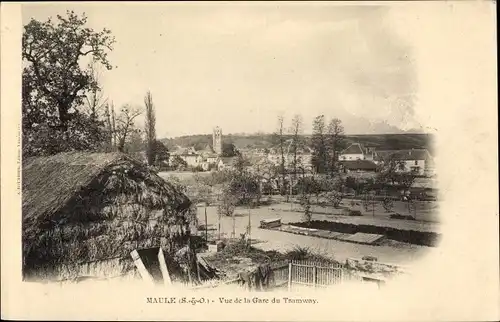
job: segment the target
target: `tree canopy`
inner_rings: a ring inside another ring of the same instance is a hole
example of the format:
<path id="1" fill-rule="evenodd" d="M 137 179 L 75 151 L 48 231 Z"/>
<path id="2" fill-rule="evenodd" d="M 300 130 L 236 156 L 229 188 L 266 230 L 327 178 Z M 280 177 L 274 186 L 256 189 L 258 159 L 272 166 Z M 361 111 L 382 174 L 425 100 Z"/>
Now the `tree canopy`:
<path id="1" fill-rule="evenodd" d="M 84 105 L 86 94 L 100 87 L 93 74 L 96 64 L 104 66 L 109 71 L 112 67 L 107 57 L 115 41 L 109 30 L 95 31 L 87 26 L 87 16 L 78 17 L 73 11 L 68 11 L 66 17 L 59 15 L 54 22 L 50 17 L 45 23 L 33 19 L 25 26 L 22 38 L 22 57 L 23 61 L 22 90 L 23 141 L 26 147 L 25 154 L 51 154 L 68 150 L 96 149 L 103 139 L 101 131 L 104 124 L 96 115 L 85 113 Z"/>

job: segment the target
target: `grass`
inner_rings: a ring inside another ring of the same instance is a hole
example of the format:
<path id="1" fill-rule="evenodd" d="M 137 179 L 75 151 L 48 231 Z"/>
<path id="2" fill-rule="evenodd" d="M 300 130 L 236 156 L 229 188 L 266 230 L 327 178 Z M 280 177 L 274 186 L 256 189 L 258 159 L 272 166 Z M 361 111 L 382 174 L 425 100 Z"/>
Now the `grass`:
<path id="1" fill-rule="evenodd" d="M 330 258 L 314 252 L 308 247 L 297 246 L 293 249 L 283 253 L 274 250 L 266 251 L 250 246 L 249 247 L 245 241 L 239 241 L 235 242 L 232 242 L 226 245 L 223 250 L 211 256 L 209 260 L 220 263 L 232 263 L 236 257 L 241 258 L 249 258 L 253 264 L 273 263 L 294 260 L 301 260 L 316 261 L 324 263 L 332 263 L 337 262 Z"/>

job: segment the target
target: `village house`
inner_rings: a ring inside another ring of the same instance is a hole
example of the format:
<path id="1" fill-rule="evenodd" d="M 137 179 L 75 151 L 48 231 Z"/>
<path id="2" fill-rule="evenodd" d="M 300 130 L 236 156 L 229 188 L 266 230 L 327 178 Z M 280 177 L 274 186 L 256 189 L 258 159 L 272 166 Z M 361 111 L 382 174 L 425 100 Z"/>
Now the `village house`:
<path id="1" fill-rule="evenodd" d="M 136 276 L 137 271 L 131 256 L 131 251 L 160 246 L 169 255 L 188 245 L 190 226 L 189 217 L 191 202 L 182 192 L 150 170 L 142 163 L 122 153 L 95 153 L 69 152 L 45 157 L 32 157 L 23 159 L 22 176 L 22 256 L 23 279 L 28 280 L 37 279 L 62 280 L 82 277 L 105 278 L 128 276 Z"/>
<path id="2" fill-rule="evenodd" d="M 362 145 L 363 144 L 357 143 L 353 143 L 340 153 L 339 158 L 340 161 L 357 160 L 374 160 L 374 150 L 371 148 L 367 148 Z"/>
<path id="3" fill-rule="evenodd" d="M 376 157 L 377 161 L 382 162 L 389 162 L 389 160 L 392 160 L 400 162 L 401 166 L 396 168 L 396 171 L 411 172 L 423 176 L 432 176 L 434 171 L 433 170 L 433 159 L 428 150 L 426 149 L 407 149 L 405 150 L 382 150 L 376 152 Z"/>
<path id="4" fill-rule="evenodd" d="M 219 157 L 217 163 L 217 169 L 218 171 L 229 170 L 234 169 L 236 164 L 237 158 L 238 157 Z"/>
<path id="5" fill-rule="evenodd" d="M 357 172 L 376 172 L 378 167 L 376 163 L 370 160 L 347 160 L 345 161 L 340 161 L 341 168 L 344 173 Z"/>
<path id="6" fill-rule="evenodd" d="M 171 156 L 178 156 L 186 162 L 187 166 L 191 168 L 195 168 L 200 167 L 204 171 L 208 171 L 211 167 L 216 168 L 219 162 L 219 156 L 222 152 L 222 130 L 218 127 L 216 127 L 213 132 L 213 145 L 208 144 L 202 149 L 198 151 L 193 147 L 185 148 L 178 147 L 176 151 L 171 153 Z"/>
<path id="7" fill-rule="evenodd" d="M 179 155 L 183 160 L 187 163 L 188 167 L 194 167 L 201 166 L 203 159 L 201 155 L 197 153 L 184 153 Z"/>

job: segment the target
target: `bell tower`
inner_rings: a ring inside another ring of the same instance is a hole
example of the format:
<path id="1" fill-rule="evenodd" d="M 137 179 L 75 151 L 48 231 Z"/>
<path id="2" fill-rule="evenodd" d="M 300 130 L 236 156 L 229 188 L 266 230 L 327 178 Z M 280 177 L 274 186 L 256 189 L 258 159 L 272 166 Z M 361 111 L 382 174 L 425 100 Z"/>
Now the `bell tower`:
<path id="1" fill-rule="evenodd" d="M 221 155 L 222 153 L 222 131 L 220 127 L 215 127 L 213 133 L 213 149 L 216 154 Z"/>

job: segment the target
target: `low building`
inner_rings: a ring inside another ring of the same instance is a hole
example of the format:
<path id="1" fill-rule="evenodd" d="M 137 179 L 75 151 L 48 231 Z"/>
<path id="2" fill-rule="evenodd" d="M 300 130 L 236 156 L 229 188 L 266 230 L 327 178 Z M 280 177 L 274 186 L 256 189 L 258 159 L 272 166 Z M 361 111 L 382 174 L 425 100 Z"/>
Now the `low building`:
<path id="1" fill-rule="evenodd" d="M 374 162 L 370 160 L 350 160 L 348 161 L 340 161 L 340 164 L 342 168 L 345 173 L 354 172 L 376 172 L 378 168 L 377 164 Z"/>

